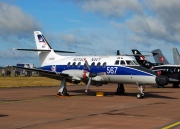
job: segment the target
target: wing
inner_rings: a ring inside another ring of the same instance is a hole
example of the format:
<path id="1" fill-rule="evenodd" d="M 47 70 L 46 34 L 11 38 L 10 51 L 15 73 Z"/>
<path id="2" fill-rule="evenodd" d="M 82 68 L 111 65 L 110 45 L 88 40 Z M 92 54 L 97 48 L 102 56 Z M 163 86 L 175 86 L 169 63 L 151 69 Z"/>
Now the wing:
<path id="1" fill-rule="evenodd" d="M 89 72 L 85 70 L 65 70 L 61 72 L 55 72 L 47 70 L 40 69 L 36 68 L 30 68 L 15 66 L 12 67 L 22 69 L 29 71 L 34 71 L 39 72 L 41 76 L 50 78 L 60 80 L 64 77 L 66 78 L 68 82 L 75 81 L 84 81 L 86 82 L 88 78 L 92 78 L 92 81 L 101 81 L 104 79 L 100 76 L 103 75 L 105 75 L 104 72 L 97 73 L 97 74 L 90 72 Z"/>
<path id="2" fill-rule="evenodd" d="M 22 69 L 29 71 L 33 71 L 41 73 L 39 74 L 45 77 L 56 79 L 58 79 L 58 80 L 62 78 L 63 77 L 67 77 L 68 79 L 69 75 L 69 74 L 57 72 L 53 72 L 53 71 L 46 70 L 35 68 L 30 68 L 15 66 L 12 67 Z"/>
<path id="3" fill-rule="evenodd" d="M 179 82 L 179 80 L 178 79 L 170 78 L 169 77 L 169 81 L 172 82 Z"/>

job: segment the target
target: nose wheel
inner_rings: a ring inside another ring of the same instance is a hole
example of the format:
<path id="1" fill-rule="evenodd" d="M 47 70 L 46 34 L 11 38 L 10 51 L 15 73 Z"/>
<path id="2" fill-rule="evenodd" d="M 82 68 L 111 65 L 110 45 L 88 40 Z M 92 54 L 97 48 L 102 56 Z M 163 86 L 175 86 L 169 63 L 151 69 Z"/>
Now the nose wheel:
<path id="1" fill-rule="evenodd" d="M 138 95 L 137 93 L 137 98 L 140 99 L 144 98 L 145 95 L 140 93 Z"/>
<path id="2" fill-rule="evenodd" d="M 140 99 L 144 98 L 145 96 L 144 92 L 143 91 L 145 90 L 145 86 L 139 85 L 138 86 L 138 90 L 141 92 L 137 94 L 137 98 Z"/>

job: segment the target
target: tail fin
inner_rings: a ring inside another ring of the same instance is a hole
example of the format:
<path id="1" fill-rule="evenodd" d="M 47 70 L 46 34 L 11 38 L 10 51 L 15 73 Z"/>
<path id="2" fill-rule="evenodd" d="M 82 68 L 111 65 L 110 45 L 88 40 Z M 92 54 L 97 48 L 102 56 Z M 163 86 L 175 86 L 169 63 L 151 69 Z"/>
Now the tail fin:
<path id="1" fill-rule="evenodd" d="M 169 63 L 163 54 L 162 54 L 160 49 L 155 49 L 157 50 L 154 50 L 151 52 L 153 55 L 155 62 L 158 63 L 169 64 Z"/>
<path id="2" fill-rule="evenodd" d="M 177 48 L 173 48 L 173 52 L 174 64 L 179 65 L 180 63 L 180 56 L 178 51 Z"/>
<path id="3" fill-rule="evenodd" d="M 43 35 L 40 31 L 34 31 L 34 35 L 36 43 L 37 49 L 48 50 L 52 49 L 52 48 L 47 41 Z"/>
<path id="4" fill-rule="evenodd" d="M 38 50 L 42 50 L 42 51 L 38 51 L 38 53 L 40 60 L 41 66 L 42 66 L 50 62 L 55 60 L 56 59 L 60 59 L 61 57 L 60 55 L 56 54 L 45 38 L 41 32 L 39 31 L 34 31 L 34 35 L 36 44 Z M 49 51 L 43 51 L 44 50 L 51 50 Z"/>
<path id="5" fill-rule="evenodd" d="M 152 68 L 153 64 L 151 62 L 147 61 L 147 60 L 144 55 L 140 54 L 142 53 L 140 52 L 136 49 L 132 49 L 132 53 L 133 53 L 136 60 L 140 65 L 149 69 Z"/>

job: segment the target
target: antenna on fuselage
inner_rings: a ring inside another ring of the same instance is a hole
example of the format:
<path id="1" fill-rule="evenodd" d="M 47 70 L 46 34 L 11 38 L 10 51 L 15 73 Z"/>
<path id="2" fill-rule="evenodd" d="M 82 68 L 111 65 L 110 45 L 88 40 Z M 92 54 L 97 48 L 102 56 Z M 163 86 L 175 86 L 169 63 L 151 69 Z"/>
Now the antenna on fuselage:
<path id="1" fill-rule="evenodd" d="M 120 55 L 120 51 L 118 49 L 117 51 L 117 55 Z"/>

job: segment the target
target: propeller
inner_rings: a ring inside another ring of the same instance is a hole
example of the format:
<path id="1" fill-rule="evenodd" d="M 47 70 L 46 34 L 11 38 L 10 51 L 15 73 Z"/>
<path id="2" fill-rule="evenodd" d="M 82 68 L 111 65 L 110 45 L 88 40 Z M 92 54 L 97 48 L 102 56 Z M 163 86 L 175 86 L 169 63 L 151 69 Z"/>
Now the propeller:
<path id="1" fill-rule="evenodd" d="M 88 70 L 90 71 L 89 74 L 89 78 L 88 82 L 86 86 L 85 93 L 87 93 L 90 85 L 91 83 L 92 78 L 97 76 L 97 74 L 92 72 L 91 71 L 90 67 L 87 60 L 86 59 L 85 57 L 84 60 Z"/>

